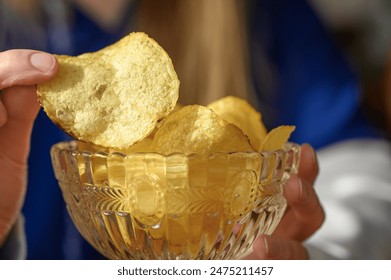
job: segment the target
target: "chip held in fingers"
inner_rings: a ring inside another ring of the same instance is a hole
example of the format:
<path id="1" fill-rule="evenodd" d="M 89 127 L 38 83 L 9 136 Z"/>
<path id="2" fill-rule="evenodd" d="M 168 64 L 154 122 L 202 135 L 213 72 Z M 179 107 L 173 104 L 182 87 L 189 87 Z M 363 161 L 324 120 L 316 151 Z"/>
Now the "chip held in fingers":
<path id="1" fill-rule="evenodd" d="M 55 78 L 48 82 L 39 85 L 37 90 L 40 102 L 50 119 L 66 132 L 78 140 L 109 148 L 125 149 L 140 141 L 146 137 L 155 129 L 157 122 L 167 116 L 174 108 L 178 100 L 179 81 L 171 60 L 167 53 L 152 39 L 143 33 L 131 33 L 116 43 L 96 52 L 83 54 L 75 57 L 59 55 L 55 56 L 59 63 L 59 71 Z"/>

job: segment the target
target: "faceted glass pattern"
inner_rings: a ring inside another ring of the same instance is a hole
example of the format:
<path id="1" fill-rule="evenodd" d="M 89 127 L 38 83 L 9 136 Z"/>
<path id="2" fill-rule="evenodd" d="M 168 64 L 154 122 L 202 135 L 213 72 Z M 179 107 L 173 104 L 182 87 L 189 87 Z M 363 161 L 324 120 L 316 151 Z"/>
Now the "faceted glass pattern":
<path id="1" fill-rule="evenodd" d="M 287 143 L 284 149 L 271 152 L 258 153 L 254 152 L 220 153 L 205 155 L 195 154 L 191 155 L 177 154 L 166 156 L 154 153 L 138 153 L 130 154 L 78 151 L 76 142 L 61 142 L 52 147 L 51 152 L 53 167 L 69 212 L 73 221 L 84 238 L 106 257 L 112 259 L 238 259 L 248 251 L 259 234 L 271 234 L 283 216 L 286 206 L 282 190 L 291 173 L 296 173 L 299 165 L 300 146 L 292 143 Z"/>

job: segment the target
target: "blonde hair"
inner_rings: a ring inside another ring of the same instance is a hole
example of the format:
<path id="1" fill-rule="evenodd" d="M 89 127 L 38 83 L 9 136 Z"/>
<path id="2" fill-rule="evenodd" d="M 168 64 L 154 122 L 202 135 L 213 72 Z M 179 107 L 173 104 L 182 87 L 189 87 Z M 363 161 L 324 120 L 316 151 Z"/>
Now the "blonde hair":
<path id="1" fill-rule="evenodd" d="M 200 104 L 204 105 L 226 95 L 233 95 L 249 99 L 252 93 L 249 70 L 245 2 L 238 0 L 167 0 L 163 1 L 143 0 L 140 4 L 136 25 L 138 30 L 146 32 L 163 46 L 171 57 L 181 82 L 180 93 L 180 103 L 185 104 Z"/>

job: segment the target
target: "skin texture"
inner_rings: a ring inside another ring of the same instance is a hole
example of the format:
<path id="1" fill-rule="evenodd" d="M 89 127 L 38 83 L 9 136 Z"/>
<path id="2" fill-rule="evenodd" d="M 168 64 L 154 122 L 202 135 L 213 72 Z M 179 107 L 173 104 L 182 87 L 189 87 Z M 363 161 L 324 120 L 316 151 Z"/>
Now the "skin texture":
<path id="1" fill-rule="evenodd" d="M 36 93 L 36 85 L 54 77 L 58 69 L 58 65 L 54 57 L 48 54 L 31 50 L 11 50 L 0 53 L 0 87 L 2 91 L 0 95 L 0 206 L 0 245 L 2 244 L 13 225 L 21 210 L 26 190 L 27 170 L 27 160 L 30 148 L 30 140 L 32 127 L 39 109 Z M 286 187 L 285 194 L 289 207 L 283 220 L 272 236 L 260 236 L 255 243 L 253 253 L 246 258 L 250 259 L 304 259 L 308 257 L 307 252 L 301 243 L 318 229 L 324 220 L 324 213 L 313 187 L 315 179 L 318 173 L 318 167 L 315 153 L 309 145 L 302 145 L 302 158 L 298 176 L 293 176 Z M 42 54 L 41 58 L 33 54 Z M 35 62 L 35 67 L 31 62 Z"/>
<path id="2" fill-rule="evenodd" d="M 30 50 L 11 50 L 0 53 L 0 88 L 2 91 L 0 97 L 0 199 L 0 243 L 1 245 L 16 219 L 22 206 L 26 189 L 27 171 L 27 162 L 30 146 L 30 139 L 32 127 L 40 107 L 37 101 L 36 90 L 36 84 L 48 80 L 54 76 L 57 70 L 57 63 L 53 56 L 46 54 L 43 56 L 36 55 L 44 53 Z"/>

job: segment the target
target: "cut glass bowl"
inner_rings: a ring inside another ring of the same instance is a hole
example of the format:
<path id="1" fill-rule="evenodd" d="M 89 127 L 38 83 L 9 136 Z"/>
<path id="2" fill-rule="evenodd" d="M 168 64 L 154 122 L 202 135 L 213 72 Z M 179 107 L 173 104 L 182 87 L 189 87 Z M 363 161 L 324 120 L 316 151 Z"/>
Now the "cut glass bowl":
<path id="1" fill-rule="evenodd" d="M 138 153 L 128 154 L 78 150 L 76 141 L 58 143 L 52 147 L 51 153 L 54 170 L 71 218 L 83 237 L 94 247 L 109 259 L 238 259 L 246 254 L 259 234 L 271 234 L 281 220 L 286 207 L 283 189 L 290 175 L 297 172 L 299 163 L 300 145 L 289 143 L 281 150 L 260 153 L 254 152 L 219 153 L 209 155 L 191 154 L 193 155 L 175 154 L 166 156 L 155 153 Z"/>

